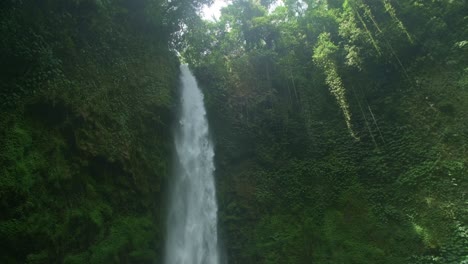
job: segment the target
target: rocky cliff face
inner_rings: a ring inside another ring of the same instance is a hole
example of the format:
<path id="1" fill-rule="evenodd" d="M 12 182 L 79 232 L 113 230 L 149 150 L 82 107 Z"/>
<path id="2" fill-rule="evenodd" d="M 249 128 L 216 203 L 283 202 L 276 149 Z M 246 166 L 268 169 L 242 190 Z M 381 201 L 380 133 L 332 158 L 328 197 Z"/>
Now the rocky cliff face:
<path id="1" fill-rule="evenodd" d="M 454 263 L 466 261 L 466 212 L 463 208 L 467 178 L 466 142 L 468 102 L 465 35 L 467 28 L 461 24 L 465 19 L 461 12 L 467 5 L 462 3 L 407 1 L 349 1 L 323 1 L 305 8 L 289 3 L 273 12 L 267 12 L 266 4 L 252 1 L 236 2 L 229 6 L 218 22 L 203 25 L 209 34 L 194 30 L 193 43 L 199 45 L 187 50 L 207 99 L 207 106 L 216 144 L 217 172 L 221 228 L 224 232 L 230 263 Z"/>
<path id="2" fill-rule="evenodd" d="M 168 49 L 168 34 L 156 9 L 148 10 L 151 1 L 139 1 L 139 5 L 124 1 L 118 2 L 90 1 L 7 1 L 2 4 L 0 24 L 2 58 L 1 77 L 2 114 L 0 118 L 0 207 L 2 212 L 0 218 L 0 263 L 152 263 L 160 257 L 164 233 L 162 187 L 170 169 L 172 106 L 178 80 L 178 60 Z"/>

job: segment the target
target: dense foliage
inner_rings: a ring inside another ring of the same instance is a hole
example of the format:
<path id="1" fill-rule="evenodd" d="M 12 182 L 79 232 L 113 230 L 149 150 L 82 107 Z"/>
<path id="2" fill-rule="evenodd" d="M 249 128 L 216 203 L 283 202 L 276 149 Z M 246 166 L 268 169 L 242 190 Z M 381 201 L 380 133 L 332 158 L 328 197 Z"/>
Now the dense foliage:
<path id="1" fill-rule="evenodd" d="M 221 236 L 226 249 L 228 263 L 360 263 L 468 263 L 468 212 L 467 208 L 468 172 L 468 6 L 464 0 L 286 0 L 276 8 L 271 0 L 233 0 L 217 21 L 203 21 L 195 14 L 205 0 L 1 0 L 0 8 L 0 263 L 159 263 L 162 258 L 165 211 L 164 193 L 170 169 L 171 127 L 178 71 L 177 49 L 194 70 L 204 91 L 216 147 L 217 178 Z"/>
<path id="2" fill-rule="evenodd" d="M 164 220 L 162 187 L 170 169 L 171 113 L 178 80 L 178 59 L 170 49 L 174 44 L 176 34 L 186 20 L 197 18 L 195 11 L 203 1 L 123 0 L 51 0 L 45 1 L 23 0 L 2 0 L 0 4 L 0 110 L 0 263 L 152 263 L 161 257 L 164 233 Z"/>
<path id="3" fill-rule="evenodd" d="M 216 140 L 221 227 L 224 232 L 230 263 L 468 263 L 468 212 L 466 208 L 468 120 L 468 47 L 467 6 L 465 1 L 369 0 L 287 1 L 273 10 L 269 1 L 236 0 L 223 10 L 220 20 L 203 22 L 187 30 L 183 55 L 194 69 L 207 97 L 208 111 Z"/>

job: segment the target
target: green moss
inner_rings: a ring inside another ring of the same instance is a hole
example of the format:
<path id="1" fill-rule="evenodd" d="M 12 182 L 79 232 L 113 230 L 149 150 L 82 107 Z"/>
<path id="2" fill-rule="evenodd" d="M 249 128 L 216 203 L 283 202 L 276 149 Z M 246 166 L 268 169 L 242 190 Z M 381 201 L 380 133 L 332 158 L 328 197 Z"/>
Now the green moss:
<path id="1" fill-rule="evenodd" d="M 0 96 L 9 100 L 1 102 L 0 133 L 0 227 L 0 263 L 153 263 L 162 256 L 162 186 L 169 171 L 171 114 L 178 77 L 178 59 L 167 47 L 169 33 L 159 21 L 164 17 L 155 17 L 147 10 L 138 10 L 150 5 L 148 0 L 137 4 L 80 1 L 76 2 L 50 1 L 40 4 L 30 1 L 2 4 L 0 24 L 2 59 L 10 68 L 3 67 L 0 76 L 2 80 Z M 134 19 L 140 11 L 142 16 Z"/>

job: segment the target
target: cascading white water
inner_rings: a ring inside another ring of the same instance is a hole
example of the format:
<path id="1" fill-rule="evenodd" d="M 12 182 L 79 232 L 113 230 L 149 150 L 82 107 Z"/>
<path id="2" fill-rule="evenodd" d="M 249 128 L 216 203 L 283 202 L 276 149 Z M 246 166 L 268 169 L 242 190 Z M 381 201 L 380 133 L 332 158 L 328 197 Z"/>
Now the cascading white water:
<path id="1" fill-rule="evenodd" d="M 175 146 L 177 162 L 169 204 L 169 213 L 167 227 L 167 236 L 165 264 L 219 264 L 217 224 L 217 206 L 213 173 L 215 168 L 213 163 L 214 151 L 209 136 L 209 131 L 203 99 L 203 95 L 187 65 L 181 65 L 181 79 L 182 83 L 180 115 L 175 137 Z"/>

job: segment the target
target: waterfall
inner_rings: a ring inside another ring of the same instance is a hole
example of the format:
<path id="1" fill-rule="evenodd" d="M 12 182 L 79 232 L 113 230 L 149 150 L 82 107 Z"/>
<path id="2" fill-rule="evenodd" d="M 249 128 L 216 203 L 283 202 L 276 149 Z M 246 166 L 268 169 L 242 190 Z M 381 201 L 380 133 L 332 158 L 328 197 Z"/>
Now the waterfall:
<path id="1" fill-rule="evenodd" d="M 167 234 L 165 264 L 219 264 L 217 224 L 217 207 L 213 174 L 215 169 L 213 161 L 214 153 L 213 147 L 209 137 L 209 131 L 203 99 L 203 95 L 187 65 L 181 65 L 181 81 L 182 85 L 179 117 L 175 137 L 176 166 L 169 200 L 169 212 L 167 226 Z"/>

